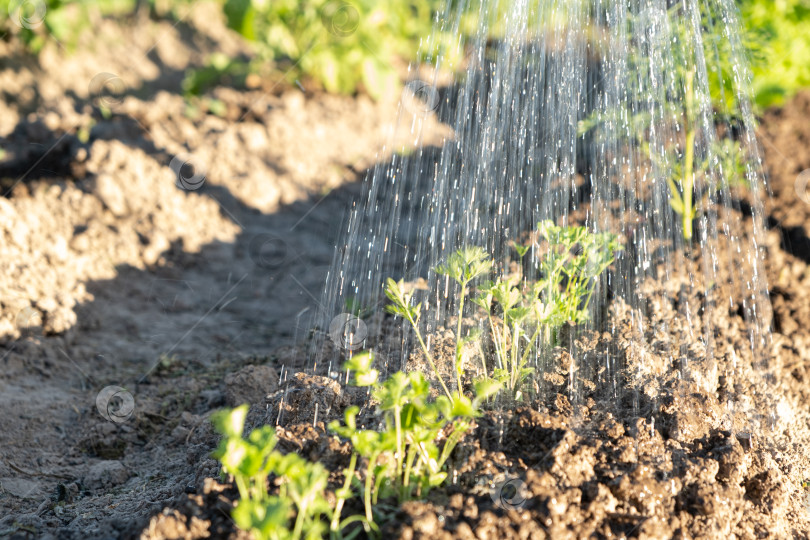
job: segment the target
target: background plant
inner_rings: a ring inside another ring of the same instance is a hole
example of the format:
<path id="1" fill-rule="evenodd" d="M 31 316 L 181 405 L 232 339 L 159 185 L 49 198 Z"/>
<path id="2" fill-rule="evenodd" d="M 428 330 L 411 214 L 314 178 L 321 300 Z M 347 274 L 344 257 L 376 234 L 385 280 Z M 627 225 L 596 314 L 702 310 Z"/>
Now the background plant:
<path id="1" fill-rule="evenodd" d="M 599 277 L 613 262 L 615 253 L 620 247 L 617 237 L 609 233 L 591 233 L 584 227 L 560 227 L 549 221 L 540 221 L 538 225 L 538 235 L 543 245 L 536 248 L 544 250 L 538 257 L 537 276 L 516 275 L 489 282 L 480 287 L 474 302 L 485 311 L 497 362 L 493 377 L 507 386 L 516 400 L 522 399 L 521 387 L 534 370 L 529 364 L 529 359 L 536 359 L 541 352 L 557 344 L 560 327 L 569 322 L 580 324 L 590 319 L 589 305 Z M 519 256 L 523 258 L 530 247 L 516 245 Z"/>
<path id="2" fill-rule="evenodd" d="M 621 247 L 616 236 L 609 233 L 591 233 L 584 227 L 562 227 L 546 220 L 537 224 L 543 251 L 537 253 L 536 276 L 517 275 L 502 277 L 476 285 L 472 301 L 484 311 L 488 325 L 489 337 L 494 349 L 495 365 L 488 366 L 486 353 L 481 356 L 483 373 L 506 386 L 516 400 L 522 398 L 521 386 L 534 370 L 530 363 L 543 349 L 556 345 L 559 329 L 568 322 L 578 324 L 587 321 L 590 315 L 589 307 L 598 278 L 613 262 L 615 252 Z M 412 296 L 406 292 L 404 283 L 388 279 L 386 293 L 392 303 L 386 309 L 391 313 L 404 318 L 412 328 L 422 351 L 449 400 L 462 396 L 462 348 L 469 342 L 477 340 L 480 346 L 484 336 L 476 328 L 463 325 L 466 298 L 474 280 L 490 274 L 494 265 L 488 254 L 480 247 L 465 247 L 451 254 L 446 262 L 437 266 L 434 272 L 446 276 L 457 284 L 454 371 L 456 375 L 458 392 L 452 395 L 437 368 L 436 360 L 429 350 L 419 327 L 421 303 L 414 304 Z M 531 246 L 515 245 L 522 261 Z"/>
<path id="3" fill-rule="evenodd" d="M 399 83 L 395 67 L 400 59 L 415 60 L 420 41 L 431 35 L 436 13 L 444 4 L 437 0 L 280 0 L 271 2 L 254 0 L 226 0 L 224 8 L 229 26 L 255 45 L 257 57 L 253 64 L 271 61 L 290 83 L 300 78 L 308 80 L 330 92 L 348 94 L 362 88 L 375 98 L 396 90 Z M 453 51 L 450 36 L 438 35 L 437 47 L 446 51 Z"/>
<path id="4" fill-rule="evenodd" d="M 750 49 L 752 59 L 753 85 L 755 102 L 760 109 L 773 105 L 778 105 L 802 88 L 810 87 L 810 33 L 807 28 L 810 24 L 810 0 L 738 0 L 743 22 L 753 44 Z"/>
<path id="5" fill-rule="evenodd" d="M 290 84 L 301 77 L 333 92 L 351 93 L 364 86 L 375 97 L 396 84 L 393 66 L 399 61 L 420 60 L 416 56 L 424 39 L 433 34 L 435 47 L 431 50 L 422 49 L 423 58 L 441 50 L 451 65 L 457 63 L 462 53 L 455 44 L 459 36 L 435 32 L 434 24 L 446 4 L 440 0 L 385 0 L 378 2 L 367 0 L 280 0 L 214 0 L 221 5 L 230 27 L 256 46 L 256 58 L 252 60 L 213 55 L 206 66 L 190 71 L 185 84 L 188 92 L 197 93 L 225 79 L 242 84 L 249 73 L 266 71 L 267 64 L 275 64 Z M 810 15 L 810 0 L 737 0 L 745 28 L 738 29 L 752 61 L 754 100 L 759 108 L 780 104 L 798 90 L 810 86 L 810 34 L 806 30 Z M 40 1 L 0 0 L 0 30 L 20 40 L 32 51 L 37 52 L 53 37 L 69 49 L 76 48 L 80 36 L 90 30 L 99 16 L 125 16 L 145 6 L 152 16 L 179 19 L 191 0 L 44 0 Z M 512 2 L 501 2 L 491 14 L 483 14 L 480 1 L 451 2 L 451 12 L 458 15 L 458 33 L 465 38 L 475 36 L 484 16 L 489 16 L 489 39 L 496 41 L 503 35 L 503 22 Z M 727 56 L 728 40 L 716 33 L 705 49 L 712 63 L 720 69 L 710 74 L 712 101 L 734 100 Z M 330 33 L 336 27 L 329 17 L 349 5 L 356 11 L 357 31 Z M 33 16 L 40 5 L 45 8 L 42 20 L 29 27 L 18 24 L 8 15 L 18 3 L 24 16 Z M 717 14 L 716 1 L 700 3 Z M 722 17 L 713 16 L 713 26 L 723 25 Z M 544 21 L 549 27 L 566 22 Z"/>
<path id="6" fill-rule="evenodd" d="M 721 134 L 717 127 L 739 122 L 733 111 L 739 111 L 737 90 L 733 84 L 735 67 L 730 43 L 726 36 L 723 18 L 724 3 L 717 0 L 698 2 L 699 10 L 695 15 L 696 24 L 683 2 L 675 2 L 667 10 L 649 7 L 629 17 L 629 61 L 638 77 L 626 84 L 630 96 L 626 106 L 594 112 L 580 123 L 580 134 L 594 132 L 597 140 L 603 142 L 612 137 L 618 142 L 640 150 L 640 154 L 648 158 L 653 172 L 665 178 L 668 187 L 670 208 L 680 218 L 682 238 L 688 243 L 693 237 L 693 222 L 698 214 L 699 201 L 711 196 L 710 187 L 717 185 L 709 178 L 719 172 L 721 185 L 746 186 L 746 166 L 751 159 L 743 146 L 728 133 Z M 655 95 L 653 89 L 662 84 L 653 82 L 651 66 L 665 66 L 663 77 L 664 96 L 651 102 L 650 97 Z M 698 43 L 702 43 L 706 64 L 706 80 L 701 82 L 694 54 Z M 704 130 L 713 121 L 709 128 L 718 132 L 708 136 Z M 653 130 L 657 133 L 657 140 L 651 141 Z M 627 129 L 615 129 L 617 125 Z"/>
<path id="7" fill-rule="evenodd" d="M 35 1 L 11 0 L 0 0 L 0 27 L 4 32 L 16 37 L 32 52 L 39 52 L 49 40 L 56 40 L 69 50 L 75 49 L 79 43 L 80 36 L 89 31 L 99 16 L 121 16 L 134 12 L 138 4 L 137 0 L 109 0 L 85 1 L 39 0 Z"/>

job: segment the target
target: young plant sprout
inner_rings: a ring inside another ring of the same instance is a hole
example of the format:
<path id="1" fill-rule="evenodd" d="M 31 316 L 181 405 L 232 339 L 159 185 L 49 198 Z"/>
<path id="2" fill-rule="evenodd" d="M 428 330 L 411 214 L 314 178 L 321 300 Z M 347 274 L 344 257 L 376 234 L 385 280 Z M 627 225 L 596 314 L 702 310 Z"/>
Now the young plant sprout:
<path id="1" fill-rule="evenodd" d="M 685 72 L 684 78 L 685 100 L 684 122 L 686 131 L 683 158 L 682 175 L 677 175 L 677 187 L 671 176 L 667 178 L 671 195 L 670 204 L 675 212 L 682 217 L 683 235 L 684 239 L 688 241 L 692 239 L 693 233 L 692 223 L 696 215 L 696 210 L 693 204 L 694 176 L 694 155 L 696 131 L 695 127 L 694 94 L 694 69 Z"/>
<path id="2" fill-rule="evenodd" d="M 373 354 L 368 351 L 353 355 L 344 366 L 354 375 L 353 385 L 370 388 L 384 427 L 368 430 L 357 428 L 358 406 L 345 410 L 344 422 L 334 421 L 329 424 L 329 430 L 351 442 L 352 450 L 349 466 L 344 470 L 344 485 L 335 491 L 335 506 L 331 507 L 324 494 L 328 485 L 328 471 L 319 463 L 312 463 L 294 453 L 283 454 L 275 449 L 277 441 L 274 428 L 263 426 L 252 431 L 245 440 L 242 436 L 248 405 L 221 411 L 213 416 L 214 427 L 224 437 L 213 455 L 222 464 L 223 472 L 231 475 L 241 497 L 231 515 L 239 528 L 250 531 L 260 540 L 293 540 L 324 537 L 328 531 L 330 538 L 343 539 L 343 530 L 353 523 L 361 523 L 366 533 L 376 537 L 380 533 L 372 512 L 380 498 L 395 497 L 399 502 L 426 495 L 431 488 L 441 485 L 447 477 L 444 467 L 453 450 L 480 413 L 480 404 L 500 390 L 500 383 L 488 379 L 475 382 L 475 399 L 460 395 L 441 396 L 431 403 L 429 383 L 421 373 L 395 373 L 385 381 L 378 381 L 379 372 L 372 368 Z M 346 501 L 351 500 L 359 461 L 364 467 L 364 480 L 361 486 L 365 514 L 341 517 Z M 272 475 L 281 480 L 278 496 L 268 494 L 268 478 Z M 349 533 L 349 539 L 359 533 L 357 528 Z M 295 520 L 290 528 L 291 515 Z"/>
<path id="3" fill-rule="evenodd" d="M 529 359 L 537 356 L 542 348 L 556 345 L 559 328 L 567 322 L 582 323 L 589 318 L 589 305 L 596 284 L 595 279 L 614 261 L 614 253 L 620 246 L 615 235 L 604 233 L 589 233 L 585 227 L 559 227 L 548 221 L 543 221 L 538 224 L 538 234 L 545 244 L 545 253 L 538 263 L 539 277 L 533 281 L 524 276 L 520 279 L 499 279 L 479 288 L 479 294 L 474 301 L 485 311 L 498 365 L 493 372 L 493 377 L 506 385 L 517 400 L 522 399 L 521 387 L 534 370 L 529 364 Z"/>
<path id="4" fill-rule="evenodd" d="M 392 303 L 385 307 L 389 313 L 400 316 L 407 320 L 413 328 L 422 350 L 431 368 L 447 397 L 452 399 L 452 395 L 438 370 L 434 360 L 426 344 L 418 327 L 418 323 L 421 313 L 421 302 L 415 306 L 411 305 L 412 294 L 404 291 L 404 280 L 397 282 L 388 277 L 386 290 L 385 291 L 386 295 Z"/>
<path id="5" fill-rule="evenodd" d="M 460 394 L 439 397 L 429 403 L 430 385 L 420 372 L 396 372 L 387 380 L 379 383 L 377 370 L 372 368 L 373 355 L 370 351 L 352 356 L 345 365 L 354 375 L 354 385 L 371 388 L 373 397 L 377 404 L 377 413 L 382 419 L 382 427 L 365 430 L 357 427 L 358 406 L 350 407 L 345 412 L 344 422 L 333 421 L 329 426 L 329 430 L 351 442 L 353 449 L 352 464 L 358 456 L 366 462 L 363 492 L 366 522 L 375 531 L 373 508 L 381 498 L 392 496 L 401 502 L 416 497 L 424 497 L 430 489 L 443 483 L 448 475 L 443 468 L 452 451 L 464 435 L 472 426 L 472 420 L 479 415 L 480 404 L 499 390 L 500 385 L 491 379 L 475 382 L 475 398 L 471 400 Z M 442 437 L 446 437 L 443 445 L 438 444 Z"/>
<path id="6" fill-rule="evenodd" d="M 579 124 L 580 135 L 595 130 L 598 138 L 610 132 L 622 142 L 638 148 L 665 180 L 669 191 L 669 206 L 680 222 L 680 234 L 688 244 L 694 237 L 693 222 L 698 217 L 699 201 L 706 201 L 715 187 L 709 176 L 716 176 L 723 186 L 745 186 L 747 181 L 745 164 L 749 157 L 745 155 L 742 143 L 728 133 L 712 132 L 712 118 L 727 118 L 735 109 L 734 104 L 738 98 L 728 86 L 734 67 L 730 60 L 732 53 L 726 39 L 710 21 L 716 19 L 724 7 L 715 0 L 698 3 L 699 30 L 682 2 L 676 3 L 667 9 L 655 10 L 654 23 L 665 29 L 667 54 L 672 56 L 671 68 L 664 78 L 668 94 L 672 98 L 649 106 L 650 89 L 656 85 L 648 76 L 627 88 L 633 93 L 632 108 L 622 107 L 593 113 Z M 630 42 L 629 63 L 640 67 L 636 70 L 640 75 L 650 71 L 644 67 L 661 61 L 661 43 L 656 47 L 644 38 Z M 698 64 L 695 56 L 696 32 L 701 32 L 709 69 L 703 82 L 698 79 Z M 649 17 L 628 18 L 630 34 L 646 35 L 650 22 Z M 624 123 L 628 128 L 617 134 L 608 127 Z M 701 147 L 706 148 L 705 156 L 696 155 Z"/>
<path id="7" fill-rule="evenodd" d="M 342 538 L 341 530 L 353 522 L 364 522 L 363 516 L 353 516 L 341 521 L 340 516 L 345 500 L 352 497 L 349 479 L 353 477 L 354 460 L 346 472 L 346 486 L 336 492 L 337 502 L 333 512 L 325 497 L 329 473 L 320 463 L 312 463 L 293 453 L 283 454 L 275 449 L 277 441 L 274 428 L 266 425 L 252 431 L 246 439 L 241 438 L 249 405 L 242 405 L 234 409 L 219 411 L 212 418 L 215 429 L 224 436 L 213 456 L 221 462 L 224 472 L 232 476 L 239 492 L 240 500 L 232 512 L 233 520 L 240 529 L 251 531 L 258 540 L 297 540 L 301 538 L 321 538 L 328 532 L 332 538 Z M 282 479 L 278 495 L 268 494 L 268 478 L 271 474 Z M 288 524 L 294 509 L 296 516 L 291 529 Z"/>
<path id="8" fill-rule="evenodd" d="M 435 272 L 440 275 L 444 275 L 455 281 L 460 287 L 458 299 L 455 357 L 454 365 L 457 378 L 457 386 L 459 397 L 462 392 L 462 378 L 463 374 L 462 353 L 464 345 L 478 337 L 472 332 L 464 338 L 461 337 L 465 301 L 470 283 L 475 279 L 489 273 L 492 268 L 492 262 L 486 252 L 481 247 L 468 247 L 457 251 L 450 256 L 447 262 L 436 267 Z"/>
<path id="9" fill-rule="evenodd" d="M 522 399 L 522 386 L 535 369 L 529 365 L 531 359 L 536 359 L 541 350 L 556 344 L 559 330 L 567 322 L 582 323 L 588 320 L 590 303 L 596 284 L 596 279 L 614 262 L 614 254 L 620 247 L 617 236 L 607 233 L 591 233 L 584 227 L 561 227 L 547 220 L 538 223 L 538 237 L 543 242 L 544 253 L 537 263 L 537 275 L 502 277 L 478 284 L 471 302 L 480 307 L 486 320 L 495 359 L 491 377 L 508 388 L 515 399 Z M 492 273 L 493 262 L 482 248 L 468 247 L 457 251 L 435 269 L 438 274 L 447 276 L 459 285 L 454 364 L 458 387 L 458 397 L 462 396 L 462 348 L 471 341 L 482 339 L 476 328 L 468 328 L 465 335 L 463 320 L 466 297 L 474 280 Z M 403 292 L 404 284 L 389 279 L 386 293 L 392 304 L 387 307 L 389 312 L 403 317 L 410 323 L 430 366 L 448 398 L 453 399 L 436 366 L 436 360 L 429 351 L 418 325 L 421 304 L 411 306 L 411 297 Z M 531 246 L 515 245 L 521 261 Z M 482 371 L 490 377 L 485 353 L 482 357 Z"/>
<path id="10" fill-rule="evenodd" d="M 462 354 L 464 345 L 477 337 L 473 332 L 465 337 L 461 337 L 465 299 L 469 290 L 469 285 L 473 280 L 490 272 L 492 267 L 492 263 L 487 253 L 480 247 L 468 247 L 457 251 L 448 258 L 447 262 L 436 267 L 434 271 L 439 274 L 447 276 L 460 286 L 455 339 L 456 342 L 454 368 L 457 380 L 457 396 L 462 397 L 462 379 L 463 375 Z M 404 284 L 401 280 L 399 284 L 389 277 L 385 293 L 392 303 L 385 308 L 391 313 L 401 316 L 409 322 L 414 331 L 431 368 L 439 381 L 447 397 L 452 400 L 452 396 L 437 368 L 434 359 L 430 353 L 418 326 L 418 322 L 421 311 L 421 303 L 415 306 L 411 306 L 411 296 L 403 291 Z"/>

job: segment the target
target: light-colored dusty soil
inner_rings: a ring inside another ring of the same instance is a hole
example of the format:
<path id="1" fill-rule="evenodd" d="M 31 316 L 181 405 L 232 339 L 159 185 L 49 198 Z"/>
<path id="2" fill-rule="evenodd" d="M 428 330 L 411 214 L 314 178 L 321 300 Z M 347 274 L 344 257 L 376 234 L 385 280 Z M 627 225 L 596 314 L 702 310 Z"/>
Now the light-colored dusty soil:
<path id="1" fill-rule="evenodd" d="M 387 144 L 408 144 L 407 138 L 393 132 L 399 110 L 395 101 L 376 103 L 365 97 L 312 96 L 288 87 L 241 92 L 222 87 L 211 95 L 226 104 L 225 117 L 193 112 L 179 90 L 184 69 L 202 63 L 209 52 L 246 53 L 226 31 L 213 6 L 198 3 L 178 25 L 138 18 L 129 25 L 102 21 L 74 55 L 49 45 L 36 61 L 9 43 L 0 43 L 0 130 L 2 191 L 0 201 L 0 535 L 67 531 L 75 537 L 116 536 L 195 485 L 195 458 L 204 459 L 209 450 L 189 450 L 189 435 L 205 420 L 194 413 L 250 396 L 249 385 L 225 378 L 226 370 L 259 360 L 304 336 L 307 307 L 317 305 L 344 212 L 357 192 L 356 185 Z M 109 385 L 121 386 L 134 397 L 134 412 L 127 423 L 108 422 L 97 411 L 98 392 Z M 181 153 L 206 172 L 202 189 L 179 189 L 170 163 Z M 97 95 L 97 75 L 118 77 L 124 95 Z"/>

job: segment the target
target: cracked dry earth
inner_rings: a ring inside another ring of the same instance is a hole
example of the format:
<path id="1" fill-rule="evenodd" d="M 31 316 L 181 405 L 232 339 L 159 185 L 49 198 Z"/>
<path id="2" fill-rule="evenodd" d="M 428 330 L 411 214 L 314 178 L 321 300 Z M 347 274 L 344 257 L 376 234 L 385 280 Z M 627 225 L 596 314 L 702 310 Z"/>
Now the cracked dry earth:
<path id="1" fill-rule="evenodd" d="M 387 140 L 404 140 L 390 126 L 409 126 L 410 118 L 398 123 L 395 103 L 305 93 L 268 84 L 246 92 L 220 87 L 207 96 L 224 104 L 222 115 L 206 114 L 204 101 L 191 108 L 178 91 L 184 68 L 202 64 L 207 53 L 250 54 L 227 33 L 213 6 L 199 2 L 180 24 L 136 19 L 131 25 L 102 21 L 91 42 L 71 56 L 49 46 L 35 62 L 11 43 L 0 42 L 0 142 L 4 151 L 0 173 L 0 397 L 0 538 L 244 538 L 227 517 L 235 492 L 220 482 L 216 463 L 208 457 L 216 442 L 207 418 L 217 407 L 251 402 L 250 424 L 275 423 L 281 411 L 280 447 L 326 463 L 336 485 L 349 456 L 347 446 L 325 433 L 324 425 L 362 397 L 317 374 L 304 375 L 307 310 L 316 306 L 345 211 L 360 193 L 358 182 Z M 796 192 L 796 176 L 810 167 L 810 94 L 804 92 L 781 109 L 766 112 L 760 132 L 774 193 L 768 208 L 767 270 L 774 308 L 774 342 L 765 366 L 716 358 L 718 378 L 684 389 L 664 365 L 653 376 L 636 367 L 625 336 L 584 335 L 580 347 L 596 354 L 607 349 L 624 354 L 629 388 L 635 384 L 643 398 L 633 414 L 605 405 L 599 379 L 577 411 L 550 376 L 546 390 L 554 399 L 483 416 L 454 454 L 455 483 L 397 509 L 382 526 L 387 538 L 808 537 L 810 514 L 802 481 L 810 476 L 808 408 L 810 404 L 810 206 Z M 97 395 L 107 386 L 123 387 L 133 398 L 131 416 L 120 422 L 106 420 L 97 409 Z M 203 188 L 178 190 L 170 164 L 180 153 L 193 155 L 192 164 L 207 171 Z M 527 490 L 526 504 L 506 509 L 491 496 L 493 481 L 503 475 L 519 478 Z M 100 73 L 117 74 L 125 85 L 124 97 L 100 105 L 89 84 Z M 752 424 L 750 411 L 728 414 L 726 400 L 778 413 L 760 422 L 752 440 L 731 435 Z M 717 313 L 718 340 L 734 348 L 744 339 L 734 313 Z M 369 337 L 372 346 L 397 336 L 390 320 L 379 320 L 384 332 Z M 676 348 L 685 330 L 675 328 L 660 340 Z M 663 320 L 673 308 L 675 299 L 654 311 Z M 660 398 L 645 400 L 644 388 L 654 384 Z M 619 323 L 626 314 L 618 305 L 612 315 Z M 313 426 L 315 404 L 322 413 Z M 757 385 L 766 373 L 769 386 Z"/>

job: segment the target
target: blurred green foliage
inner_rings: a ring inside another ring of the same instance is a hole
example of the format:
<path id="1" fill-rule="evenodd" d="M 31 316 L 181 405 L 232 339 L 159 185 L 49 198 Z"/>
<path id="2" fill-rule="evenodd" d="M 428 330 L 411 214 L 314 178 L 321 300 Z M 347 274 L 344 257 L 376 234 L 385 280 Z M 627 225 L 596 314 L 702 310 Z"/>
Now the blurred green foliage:
<path id="1" fill-rule="evenodd" d="M 783 103 L 785 99 L 801 88 L 810 87 L 810 0 L 737 0 L 746 29 L 752 38 L 754 45 L 751 49 L 754 93 L 756 105 L 760 108 Z"/>
<path id="2" fill-rule="evenodd" d="M 93 16 L 119 15 L 133 11 L 137 0 L 98 0 L 94 1 L 84 0 L 80 1 L 42 0 L 0 0 L 0 31 L 5 36 L 14 36 L 21 40 L 30 51 L 37 53 L 49 39 L 54 39 L 64 47 L 70 50 L 76 49 L 81 33 L 91 31 Z"/>
<path id="3" fill-rule="evenodd" d="M 348 94 L 362 88 L 374 98 L 396 90 L 399 84 L 396 68 L 399 59 L 414 60 L 420 40 L 431 35 L 437 10 L 443 5 L 442 0 L 277 0 L 225 0 L 224 9 L 229 27 L 254 44 L 259 61 L 273 62 L 289 83 L 305 77 L 330 92 Z M 239 69 L 235 64 L 227 69 Z"/>
<path id="4" fill-rule="evenodd" d="M 0 38 L 7 40 L 12 38 L 19 39 L 32 53 L 38 53 L 48 41 L 54 41 L 67 50 L 74 51 L 80 44 L 80 38 L 92 39 L 94 26 L 100 17 L 124 17 L 135 13 L 139 8 L 148 9 L 150 15 L 156 18 L 170 18 L 179 19 L 178 8 L 192 4 L 192 0 L 0 0 Z"/>
<path id="5" fill-rule="evenodd" d="M 434 23 L 447 3 L 441 0 L 231 0 L 226 0 L 224 6 L 229 26 L 256 45 L 260 63 L 275 62 L 290 83 L 305 78 L 331 92 L 352 93 L 361 88 L 376 98 L 397 85 L 395 70 L 396 59 L 415 60 L 418 50 L 423 57 L 441 50 L 454 65 L 462 51 L 455 49 L 458 36 L 434 33 Z M 799 89 L 810 85 L 810 0 L 737 0 L 746 29 L 742 39 L 753 62 L 755 104 L 760 108 L 780 103 Z M 731 86 L 731 66 L 727 61 L 730 45 L 720 32 L 716 32 L 706 48 L 715 71 L 709 73 L 713 102 L 733 110 L 736 97 Z M 465 5 L 458 32 L 463 37 L 474 36 L 481 16 L 490 17 L 490 38 L 496 39 L 503 34 L 502 24 L 511 2 L 501 2 L 486 16 L 480 0 L 461 2 L 451 0 L 451 12 Z M 244 76 L 245 72 L 257 70 L 255 61 L 248 70 L 244 63 L 216 57 L 209 67 L 190 80 L 189 89 L 193 93 L 224 74 Z M 434 50 L 425 50 L 424 39 L 432 35 Z M 722 17 L 716 13 L 714 24 L 722 24 Z M 552 27 L 565 21 L 546 21 Z"/>
<path id="6" fill-rule="evenodd" d="M 187 93 L 196 94 L 223 80 L 242 83 L 249 74 L 273 72 L 291 84 L 299 80 L 335 93 L 353 93 L 362 89 L 376 98 L 398 86 L 397 65 L 442 53 L 452 66 L 460 60 L 459 36 L 468 37 L 475 34 L 482 16 L 491 18 L 490 39 L 498 39 L 510 2 L 501 2 L 487 13 L 483 0 L 214 0 L 221 5 L 229 27 L 255 46 L 256 57 L 250 60 L 213 56 L 206 66 L 190 73 L 185 85 Z M 810 86 L 810 0 L 736 0 L 745 26 L 744 44 L 750 52 L 754 77 L 754 101 L 759 108 L 780 104 L 799 89 Z M 124 16 L 146 6 L 152 16 L 179 19 L 178 9 L 191 4 L 191 0 L 0 0 L 0 35 L 4 40 L 19 39 L 32 52 L 37 53 L 49 39 L 69 50 L 76 49 L 83 34 L 91 35 L 93 25 L 99 16 Z M 435 33 L 434 27 L 445 9 L 454 14 L 462 9 L 458 28 Z M 713 85 L 713 100 L 735 99 L 729 89 Z M 711 44 L 721 59 L 728 45 L 723 38 Z M 722 80 L 731 80 L 723 72 Z"/>

